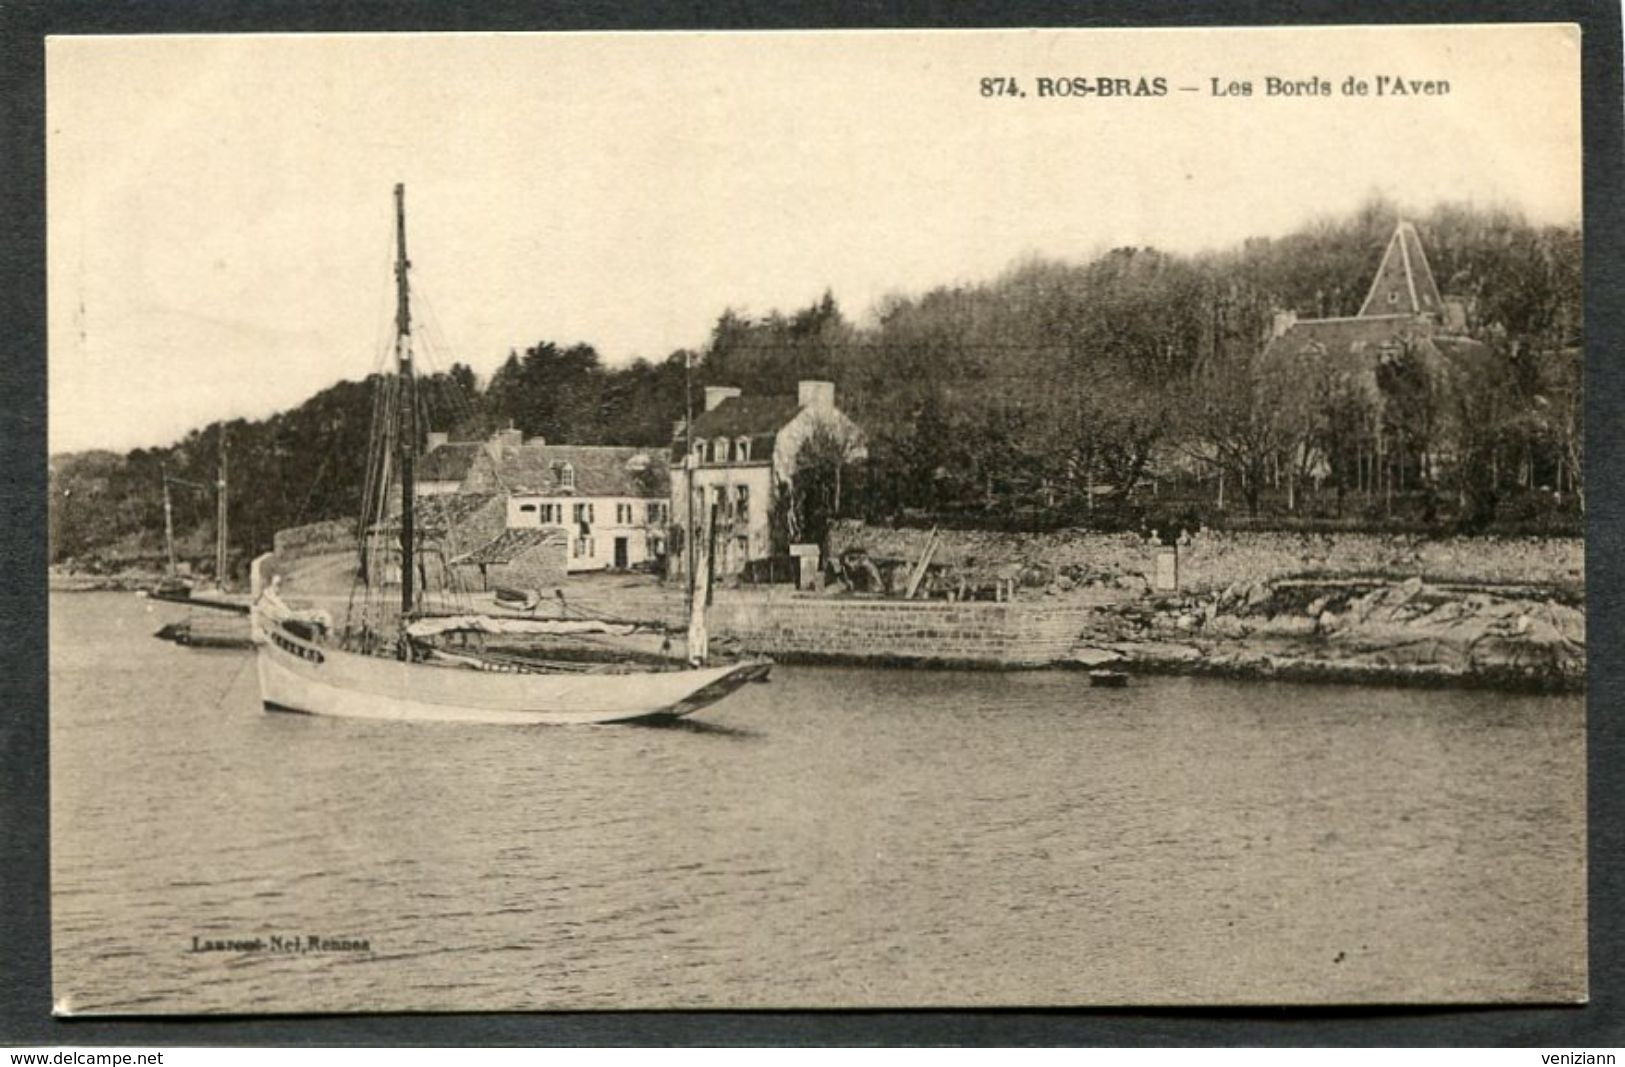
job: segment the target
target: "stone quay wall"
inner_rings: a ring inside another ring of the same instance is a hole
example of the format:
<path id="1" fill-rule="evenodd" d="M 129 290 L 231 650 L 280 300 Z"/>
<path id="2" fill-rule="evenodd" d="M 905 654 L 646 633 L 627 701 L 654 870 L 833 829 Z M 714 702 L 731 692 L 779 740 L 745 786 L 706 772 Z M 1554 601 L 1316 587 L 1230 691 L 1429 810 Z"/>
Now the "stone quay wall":
<path id="1" fill-rule="evenodd" d="M 1584 540 L 1577 538 L 1424 537 L 1398 534 L 1255 532 L 1204 530 L 1179 545 L 1179 576 L 1182 591 L 1205 592 L 1292 577 L 1387 576 L 1401 580 L 1417 576 L 1430 582 L 1584 586 Z M 1075 584 L 1150 584 L 1157 545 L 1137 534 L 1073 530 L 1048 533 L 1014 533 L 944 530 L 933 561 L 982 579 L 1021 570 L 1037 573 L 1029 584 L 1045 585 L 1061 576 Z M 927 544 L 928 529 L 876 527 L 850 521 L 837 524 L 831 532 L 834 554 L 859 547 L 875 558 L 916 560 Z"/>
<path id="2" fill-rule="evenodd" d="M 912 663 L 929 665 L 998 668 L 1046 666 L 1064 660 L 1081 633 L 1087 613 L 1083 607 L 1035 603 L 870 600 L 850 597 L 833 598 L 776 591 L 770 594 L 718 594 L 709 612 L 709 628 L 715 637 L 737 639 L 745 648 L 789 661 Z"/>
<path id="3" fill-rule="evenodd" d="M 356 522 L 351 519 L 323 521 L 276 531 L 273 536 L 274 553 L 283 560 L 291 560 L 303 556 L 314 556 L 337 552 L 353 552 L 356 544 Z"/>

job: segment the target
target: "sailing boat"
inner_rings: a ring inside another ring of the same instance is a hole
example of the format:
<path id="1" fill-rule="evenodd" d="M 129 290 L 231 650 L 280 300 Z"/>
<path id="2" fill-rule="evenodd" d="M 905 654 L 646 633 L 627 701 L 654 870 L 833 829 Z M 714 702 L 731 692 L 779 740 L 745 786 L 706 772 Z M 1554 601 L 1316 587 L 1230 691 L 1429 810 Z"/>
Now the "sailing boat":
<path id="1" fill-rule="evenodd" d="M 219 459 L 215 484 L 210 486 L 173 475 L 161 469 L 167 570 L 155 589 L 146 594 L 152 598 L 201 605 L 247 614 L 248 602 L 242 595 L 228 592 L 226 586 L 228 562 L 227 461 L 225 428 L 222 423 L 219 432 Z M 191 579 L 181 577 L 178 565 L 174 529 L 172 486 L 178 486 L 203 494 L 212 492 L 215 498 L 215 523 L 216 537 L 212 599 L 198 596 L 200 589 Z"/>
<path id="2" fill-rule="evenodd" d="M 762 660 L 714 664 L 705 659 L 703 619 L 696 646 L 692 620 L 688 662 L 670 660 L 655 664 L 629 655 L 599 661 L 549 660 L 486 653 L 478 644 L 487 635 L 630 637 L 638 624 L 592 619 L 536 619 L 466 613 L 438 616 L 420 599 L 419 576 L 422 566 L 415 519 L 416 402 L 403 185 L 395 185 L 397 305 L 393 373 L 383 380 L 364 497 L 372 520 L 361 523 L 357 583 L 341 632 L 320 612 L 295 612 L 281 600 L 276 577 L 267 582 L 268 555 L 255 559 L 251 572 L 254 605 L 251 615 L 262 701 L 266 709 L 369 719 L 509 724 L 582 724 L 668 719 L 686 716 L 767 675 L 772 663 Z M 398 550 L 383 539 L 397 525 L 384 520 L 392 480 L 399 489 Z M 376 595 L 398 582 L 398 609 Z M 465 643 L 446 647 L 439 639 L 459 637 Z"/>
<path id="3" fill-rule="evenodd" d="M 157 638 L 187 646 L 245 649 L 251 647 L 251 632 L 246 618 L 250 609 L 248 597 L 227 591 L 225 581 L 227 570 L 227 494 L 225 429 L 222 424 L 220 431 L 218 472 L 214 490 L 216 511 L 215 584 L 213 589 L 200 588 L 180 575 L 176 557 L 171 490 L 172 484 L 206 494 L 212 487 L 162 472 L 167 572 L 156 588 L 145 593 L 150 599 L 186 604 L 192 610 L 185 619 L 166 624 L 153 634 Z"/>

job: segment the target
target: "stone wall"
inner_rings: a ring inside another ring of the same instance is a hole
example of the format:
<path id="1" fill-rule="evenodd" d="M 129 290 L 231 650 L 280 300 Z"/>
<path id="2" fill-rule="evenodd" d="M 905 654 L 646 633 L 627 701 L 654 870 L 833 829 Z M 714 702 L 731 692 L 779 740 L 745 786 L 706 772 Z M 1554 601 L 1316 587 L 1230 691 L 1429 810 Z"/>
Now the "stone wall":
<path id="1" fill-rule="evenodd" d="M 276 531 L 273 538 L 274 550 L 277 556 L 285 560 L 302 556 L 313 556 L 340 551 L 353 551 L 356 543 L 356 526 L 353 519 L 323 521 Z"/>
<path id="2" fill-rule="evenodd" d="M 1580 538 L 1424 538 L 1410 535 L 1203 531 L 1180 547 L 1179 567 L 1181 588 L 1198 592 L 1295 576 L 1391 575 L 1401 578 L 1416 576 L 1435 582 L 1502 583 L 1578 586 L 1584 582 L 1584 544 Z M 1109 584 L 1123 578 L 1150 581 L 1155 545 L 1136 534 L 1077 531 L 1032 534 L 945 530 L 934 561 L 962 571 L 974 579 L 989 580 L 1012 568 L 1036 566 L 1083 584 Z M 832 529 L 833 552 L 863 547 L 872 557 L 915 560 L 924 549 L 929 530 L 893 529 L 843 521 Z"/>
<path id="3" fill-rule="evenodd" d="M 717 638 L 735 638 L 749 650 L 791 660 L 907 662 L 944 666 L 1035 667 L 1062 661 L 1078 638 L 1085 616 L 1080 607 L 1025 603 L 866 600 L 854 598 L 831 598 L 777 591 L 769 594 L 719 593 L 709 612 L 709 629 Z"/>

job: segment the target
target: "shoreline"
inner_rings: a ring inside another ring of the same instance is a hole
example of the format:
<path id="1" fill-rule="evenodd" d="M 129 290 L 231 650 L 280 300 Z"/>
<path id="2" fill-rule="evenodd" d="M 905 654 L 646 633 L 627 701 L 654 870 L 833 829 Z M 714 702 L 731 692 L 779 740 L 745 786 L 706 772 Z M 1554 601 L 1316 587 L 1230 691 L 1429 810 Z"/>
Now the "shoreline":
<path id="1" fill-rule="evenodd" d="M 1193 657 L 1154 654 L 1128 655 L 1112 663 L 1134 675 L 1214 677 L 1242 681 L 1285 681 L 1297 683 L 1428 689 L 1454 689 L 1562 695 L 1586 693 L 1586 673 L 1550 672 L 1513 668 L 1456 669 L 1437 664 L 1382 664 L 1265 654 L 1250 656 L 1235 652 Z M 1072 662 L 1056 665 L 1062 669 L 1088 671 L 1107 664 Z"/>
<path id="2" fill-rule="evenodd" d="M 1195 675 L 1243 680 L 1575 694 L 1586 690 L 1585 618 L 1574 590 L 1531 581 L 1518 584 L 1404 581 L 1366 576 L 1289 577 L 1235 584 L 1222 590 L 1155 594 L 1114 587 L 1033 590 L 1005 603 L 903 599 L 795 592 L 784 587 L 720 589 L 712 613 L 714 638 L 785 663 L 944 670 L 1121 669 L 1144 675 Z M 578 579 L 566 587 L 570 602 L 594 612 L 680 619 L 681 593 L 650 578 L 597 575 Z M 110 575 L 51 575 L 51 592 L 138 592 L 151 584 L 149 575 L 128 572 Z M 328 581 L 292 582 L 292 599 L 326 601 Z"/>
<path id="3" fill-rule="evenodd" d="M 1489 671 L 1461 672 L 1438 667 L 1396 665 L 1378 666 L 1332 661 L 1266 657 L 1255 659 L 1189 659 L 1151 655 L 1094 663 L 1063 659 L 1043 664 L 1013 665 L 987 661 L 890 655 L 859 656 L 839 653 L 781 652 L 772 655 L 775 662 L 793 666 L 838 667 L 903 671 L 920 670 L 1016 673 L 1031 671 L 1057 671 L 1082 674 L 1108 666 L 1126 671 L 1132 677 L 1206 677 L 1251 682 L 1281 682 L 1372 687 L 1473 690 L 1550 695 L 1576 695 L 1586 693 L 1585 675 L 1552 675 Z"/>

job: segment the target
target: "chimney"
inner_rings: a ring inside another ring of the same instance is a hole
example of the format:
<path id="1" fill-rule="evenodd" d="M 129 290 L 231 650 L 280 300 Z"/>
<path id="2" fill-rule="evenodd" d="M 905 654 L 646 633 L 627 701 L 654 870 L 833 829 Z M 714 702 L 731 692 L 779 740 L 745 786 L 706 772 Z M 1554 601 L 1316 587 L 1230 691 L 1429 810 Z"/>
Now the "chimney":
<path id="1" fill-rule="evenodd" d="M 686 419 L 682 418 L 673 420 L 673 427 L 671 441 L 676 442 L 680 441 L 684 438 L 686 429 Z"/>
<path id="2" fill-rule="evenodd" d="M 820 380 L 803 380 L 798 382 L 798 403 L 800 407 L 818 410 L 830 410 L 834 408 L 835 386 L 833 382 Z"/>
<path id="3" fill-rule="evenodd" d="M 431 452 L 449 443 L 449 434 L 445 432 L 431 432 L 426 433 L 426 452 Z"/>
<path id="4" fill-rule="evenodd" d="M 710 385 L 705 387 L 705 398 L 704 411 L 710 411 L 725 400 L 736 397 L 741 396 L 741 389 L 734 387 Z"/>

